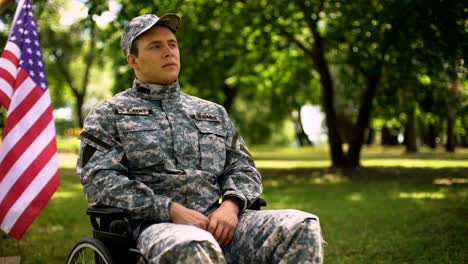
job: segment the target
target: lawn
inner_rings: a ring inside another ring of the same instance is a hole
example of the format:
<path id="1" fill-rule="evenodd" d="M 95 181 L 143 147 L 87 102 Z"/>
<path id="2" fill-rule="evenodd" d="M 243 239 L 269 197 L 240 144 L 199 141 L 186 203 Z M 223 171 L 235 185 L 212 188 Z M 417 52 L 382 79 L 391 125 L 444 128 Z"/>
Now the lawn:
<path id="1" fill-rule="evenodd" d="M 448 154 L 440 150 L 432 151 L 424 149 L 419 154 L 405 154 L 402 148 L 384 148 L 376 147 L 364 149 L 362 163 L 365 168 L 349 171 L 330 171 L 325 168 L 330 164 L 327 151 L 322 148 L 282 148 L 259 147 L 251 149 L 264 179 L 264 197 L 268 202 L 268 208 L 295 208 L 315 213 L 320 217 L 326 244 L 325 263 L 468 263 L 468 150 L 460 150 L 453 154 Z M 2 234 L 0 238 L 0 256 L 21 256 L 23 263 L 63 263 L 69 251 L 77 239 L 90 235 L 90 223 L 84 212 L 86 205 L 78 178 L 74 174 L 75 154 L 60 154 L 61 186 L 47 207 L 30 228 L 21 241 L 16 241 Z"/>

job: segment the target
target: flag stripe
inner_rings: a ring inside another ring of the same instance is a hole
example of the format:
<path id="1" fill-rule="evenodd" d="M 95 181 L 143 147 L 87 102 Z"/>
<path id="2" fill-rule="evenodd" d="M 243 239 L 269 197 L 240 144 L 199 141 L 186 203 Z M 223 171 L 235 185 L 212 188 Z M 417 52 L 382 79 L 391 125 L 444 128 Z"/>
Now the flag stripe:
<path id="1" fill-rule="evenodd" d="M 10 102 L 10 96 L 5 93 L 2 89 L 1 86 L 5 87 L 4 82 L 7 86 L 8 84 L 2 79 L 0 79 L 0 105 L 2 105 L 7 109 L 9 108 Z"/>
<path id="2" fill-rule="evenodd" d="M 21 54 L 21 50 L 16 43 L 12 42 L 13 41 L 8 41 L 6 44 L 5 49 L 3 50 L 7 50 L 12 53 L 14 58 L 15 56 L 16 60 L 11 60 L 12 62 L 16 62 L 15 65 L 19 65 L 19 58 Z"/>
<path id="3" fill-rule="evenodd" d="M 2 56 L 4 58 L 7 60 L 8 60 L 15 65 L 15 72 L 16 70 L 16 69 L 19 64 L 19 59 L 18 59 L 20 51 L 18 50 L 16 44 L 9 42 L 10 47 L 4 49 Z M 10 52 L 11 47 L 16 47 L 11 51 Z M 15 53 L 16 51 L 16 55 Z"/>
<path id="4" fill-rule="evenodd" d="M 16 181 L 19 175 L 21 175 L 31 163 L 35 158 L 35 157 L 41 153 L 42 149 L 50 142 L 53 137 L 53 132 L 56 132 L 52 122 L 48 124 L 48 125 L 40 135 L 28 148 L 23 154 L 9 170 L 5 175 L 3 180 L 0 183 L 0 201 L 2 201 L 6 195 L 7 192 L 10 191 L 11 187 Z"/>
<path id="5" fill-rule="evenodd" d="M 43 93 L 42 89 L 36 86 L 24 99 L 19 105 L 15 106 L 15 101 L 13 100 L 10 105 L 9 114 L 9 121 L 5 125 L 4 133 L 4 137 L 8 137 L 8 135 L 12 129 L 14 129 L 21 120 L 29 115 L 29 116 L 33 117 L 37 116 L 38 112 L 32 111 L 36 105 L 41 101 L 38 101 L 44 97 L 48 97 L 47 93 Z M 47 107 L 49 104 L 45 103 L 41 103 L 43 107 Z M 46 101 L 46 98 L 42 99 Z"/>
<path id="6" fill-rule="evenodd" d="M 12 228 L 10 232 L 10 235 L 16 238 L 21 238 L 25 231 L 30 225 L 34 219 L 41 211 L 45 207 L 47 203 L 51 198 L 55 191 L 59 186 L 60 180 L 59 176 L 59 172 L 57 169 L 56 172 L 46 185 L 30 204 L 26 209 Z"/>
<path id="7" fill-rule="evenodd" d="M 0 78 L 0 92 L 4 93 L 10 99 L 13 92 L 13 86 L 4 79 L 2 78 Z"/>
<path id="8" fill-rule="evenodd" d="M 11 150 L 17 142 L 24 134 L 26 130 L 28 130 L 31 125 L 36 122 L 37 116 L 43 113 L 50 105 L 50 98 L 46 92 L 41 97 L 25 116 L 21 120 L 17 121 L 16 125 L 11 129 L 8 135 L 4 135 L 4 140 L 2 144 L 2 147 L 0 151 L 0 163 L 2 162 L 7 152 Z M 2 171 L 0 171 L 0 182 L 2 179 Z M 6 126 L 8 126 L 8 122 L 12 122 L 8 118 Z M 36 87 L 35 89 L 41 89 Z"/>
<path id="9" fill-rule="evenodd" d="M 11 103 L 9 110 L 10 113 L 15 110 L 16 107 L 23 101 L 25 97 L 27 97 L 36 86 L 32 79 L 28 76 L 27 72 L 22 69 L 18 72 L 16 83 L 14 87 L 15 92 L 12 96 Z"/>
<path id="10" fill-rule="evenodd" d="M 50 113 L 52 110 L 50 106 L 37 120 L 31 127 L 17 143 L 14 149 L 6 154 L 4 159 L 0 166 L 0 170 L 1 172 L 9 170 L 13 164 L 15 164 L 18 158 L 22 156 L 25 151 L 36 139 L 40 134 L 41 131 L 46 128 L 47 124 L 48 124 L 52 121 L 51 118 Z M 2 199 L 0 199 L 0 212 L 1 210 Z"/>
<path id="11" fill-rule="evenodd" d="M 32 201 L 36 198 L 43 199 L 43 195 L 41 192 L 50 180 L 55 175 L 57 174 L 57 156 L 55 153 L 52 157 L 30 184 L 23 194 L 16 202 L 9 211 L 5 217 L 1 224 L 2 229 L 9 233 L 23 212 L 27 212 L 27 211 L 32 209 L 35 215 L 40 212 L 34 212 L 38 208 L 30 207 Z M 56 141 L 52 140 L 49 145 L 55 150 L 55 142 Z M 27 209 L 23 211 L 25 207 Z"/>
<path id="12" fill-rule="evenodd" d="M 49 143 L 49 144 L 21 175 L 18 175 L 16 182 L 12 185 L 11 189 L 16 191 L 14 192 L 8 192 L 5 197 L 0 203 L 0 222 L 2 222 L 5 216 L 10 209 L 20 196 L 27 194 L 25 191 L 29 184 L 33 181 L 36 176 L 35 171 L 41 171 L 43 167 L 51 158 L 55 153 L 56 149 L 55 145 Z"/>
<path id="13" fill-rule="evenodd" d="M 3 57 L 0 60 L 0 64 L 2 68 L 12 76 L 16 76 L 17 74 L 18 69 L 14 62 L 10 60 Z M 1 55 L 5 54 L 5 52 Z M 10 52 L 9 54 L 11 54 Z"/>
<path id="14" fill-rule="evenodd" d="M 0 78 L 6 81 L 9 85 L 9 87 L 14 87 L 15 77 L 10 74 L 10 72 L 9 72 L 3 68 L 0 68 Z"/>

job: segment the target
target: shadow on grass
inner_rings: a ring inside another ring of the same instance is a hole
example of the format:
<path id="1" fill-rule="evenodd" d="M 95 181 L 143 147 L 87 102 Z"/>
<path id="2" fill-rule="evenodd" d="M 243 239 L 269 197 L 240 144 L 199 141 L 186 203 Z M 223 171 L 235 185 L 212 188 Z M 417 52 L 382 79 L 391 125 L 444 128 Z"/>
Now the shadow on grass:
<path id="1" fill-rule="evenodd" d="M 337 170 L 306 168 L 284 169 L 261 169 L 264 180 L 264 198 L 268 201 L 270 209 L 283 208 L 294 208 L 314 213 L 320 216 L 324 237 L 328 244 L 325 251 L 325 259 L 327 263 L 465 263 L 468 259 L 468 227 L 466 223 L 468 215 L 468 171 L 467 167 L 442 168 L 367 167 L 354 170 Z"/>
<path id="2" fill-rule="evenodd" d="M 466 263 L 468 259 L 468 228 L 466 224 L 468 213 L 468 169 L 464 167 L 438 168 L 411 168 L 395 167 L 370 167 L 353 170 L 332 170 L 321 168 L 261 169 L 264 181 L 264 198 L 269 202 L 266 209 L 285 208 L 294 208 L 314 213 L 320 217 L 324 236 L 328 244 L 325 249 L 325 263 Z M 51 201 L 28 231 L 23 240 L 17 241 L 4 235 L 0 236 L 0 256 L 22 256 L 22 264 L 35 263 L 63 263 L 71 248 L 78 239 L 91 235 L 91 226 L 85 212 L 87 205 L 79 179 L 72 168 L 61 168 L 61 185 Z"/>

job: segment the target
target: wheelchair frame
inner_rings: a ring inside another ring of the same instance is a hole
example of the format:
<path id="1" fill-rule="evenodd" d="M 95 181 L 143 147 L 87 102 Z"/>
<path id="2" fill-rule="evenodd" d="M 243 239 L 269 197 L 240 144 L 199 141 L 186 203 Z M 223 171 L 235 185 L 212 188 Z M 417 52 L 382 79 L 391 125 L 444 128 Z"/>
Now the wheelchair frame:
<path id="1" fill-rule="evenodd" d="M 68 256 L 66 263 L 69 264 L 84 263 L 86 257 L 91 257 L 92 263 L 114 264 L 125 263 L 136 263 L 139 257 L 145 263 L 149 262 L 141 253 L 137 246 L 137 237 L 140 231 L 140 227 L 133 229 L 128 216 L 127 210 L 113 207 L 90 207 L 86 210 L 86 214 L 90 216 L 90 221 L 93 227 L 93 238 L 84 238 L 79 240 L 74 246 Z M 259 198 L 246 209 L 253 210 L 259 210 L 267 205 L 266 200 Z M 94 251 L 90 256 L 85 256 L 86 250 Z M 81 260 L 84 262 L 76 262 Z"/>

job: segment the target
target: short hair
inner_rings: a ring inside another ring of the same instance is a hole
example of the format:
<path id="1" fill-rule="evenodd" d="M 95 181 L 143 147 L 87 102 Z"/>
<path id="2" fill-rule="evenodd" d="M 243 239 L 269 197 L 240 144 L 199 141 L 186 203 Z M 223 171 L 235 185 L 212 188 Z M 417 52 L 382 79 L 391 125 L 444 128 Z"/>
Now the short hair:
<path id="1" fill-rule="evenodd" d="M 138 49 L 137 42 L 138 38 L 134 40 L 131 45 L 130 49 L 129 54 L 131 54 L 137 57 L 138 57 Z"/>

